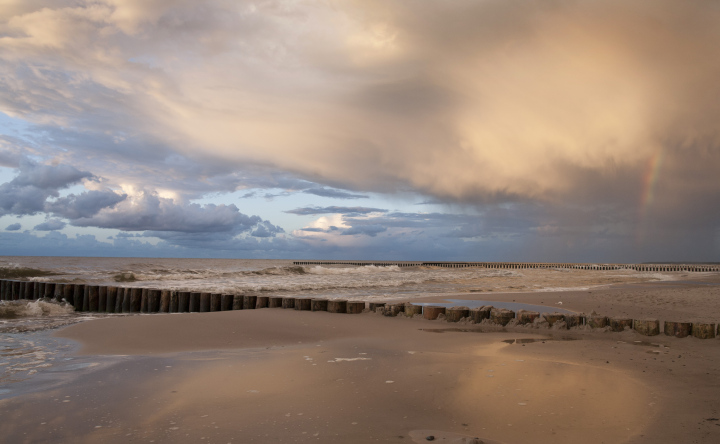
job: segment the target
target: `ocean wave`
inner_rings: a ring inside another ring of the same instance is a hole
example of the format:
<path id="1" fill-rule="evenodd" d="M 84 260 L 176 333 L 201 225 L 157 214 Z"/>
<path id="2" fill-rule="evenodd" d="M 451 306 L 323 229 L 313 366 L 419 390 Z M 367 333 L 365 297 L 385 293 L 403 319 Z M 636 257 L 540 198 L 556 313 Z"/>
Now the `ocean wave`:
<path id="1" fill-rule="evenodd" d="M 17 264 L 9 264 L 6 266 L 0 267 L 0 279 L 9 279 L 28 278 L 50 276 L 58 275 L 57 273 L 41 269 L 17 266 Z"/>
<path id="2" fill-rule="evenodd" d="M 39 299 L 32 301 L 19 300 L 17 301 L 0 301 L 0 319 L 11 319 L 31 317 L 37 317 L 60 316 L 68 315 L 75 312 L 73 306 L 64 302 L 60 303 L 47 301 Z"/>

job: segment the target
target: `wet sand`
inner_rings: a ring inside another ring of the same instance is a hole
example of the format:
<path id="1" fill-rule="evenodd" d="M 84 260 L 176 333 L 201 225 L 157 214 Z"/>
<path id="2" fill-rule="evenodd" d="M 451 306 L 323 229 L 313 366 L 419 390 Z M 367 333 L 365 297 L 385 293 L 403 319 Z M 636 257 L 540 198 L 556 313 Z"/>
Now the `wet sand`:
<path id="1" fill-rule="evenodd" d="M 84 358 L 105 364 L 83 370 L 56 388 L 0 401 L 0 435 L 8 442 L 195 442 L 240 443 L 246 442 L 399 443 L 425 442 L 431 434 L 440 443 L 471 443 L 476 436 L 487 443 L 611 443 L 720 442 L 720 340 L 679 339 L 662 336 L 647 338 L 630 331 L 619 333 L 490 328 L 483 326 L 380 316 L 375 314 L 347 315 L 274 309 L 199 314 L 151 315 L 100 319 L 64 328 L 55 335 L 81 342 Z M 687 285 L 657 290 L 651 286 L 559 294 L 564 308 L 613 315 L 666 315 L 715 318 L 720 287 Z M 516 293 L 491 297 L 508 297 L 527 303 L 556 302 L 548 293 Z M 486 294 L 472 294 L 473 299 L 488 299 Z M 710 304 L 704 312 L 697 307 Z"/>

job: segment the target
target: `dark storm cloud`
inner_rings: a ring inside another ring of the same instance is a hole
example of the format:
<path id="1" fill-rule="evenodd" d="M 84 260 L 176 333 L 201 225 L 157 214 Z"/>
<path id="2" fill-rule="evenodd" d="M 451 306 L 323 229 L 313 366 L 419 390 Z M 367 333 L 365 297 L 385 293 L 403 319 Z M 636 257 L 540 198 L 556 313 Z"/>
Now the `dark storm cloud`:
<path id="1" fill-rule="evenodd" d="M 365 235 L 373 237 L 380 233 L 387 231 L 387 227 L 383 226 L 379 224 L 370 224 L 364 225 L 354 226 L 341 232 L 341 235 Z"/>

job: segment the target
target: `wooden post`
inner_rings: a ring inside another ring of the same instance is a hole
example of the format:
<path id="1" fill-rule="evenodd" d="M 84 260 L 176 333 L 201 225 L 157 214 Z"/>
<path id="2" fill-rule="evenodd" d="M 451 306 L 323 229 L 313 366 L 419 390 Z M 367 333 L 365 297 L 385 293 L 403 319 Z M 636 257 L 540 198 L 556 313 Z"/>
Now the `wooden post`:
<path id="1" fill-rule="evenodd" d="M 99 286 L 98 289 L 98 306 L 97 311 L 104 313 L 107 311 L 107 287 L 105 286 Z"/>
<path id="2" fill-rule="evenodd" d="M 148 313 L 149 305 L 149 289 L 145 288 L 142 288 L 141 292 L 140 307 L 140 312 L 143 313 Z"/>
<path id="3" fill-rule="evenodd" d="M 571 314 L 568 314 L 564 315 L 564 320 L 567 326 L 567 328 L 578 327 L 584 324 L 585 317 L 581 315 Z"/>
<path id="4" fill-rule="evenodd" d="M 121 313 L 125 312 L 125 296 L 127 289 L 128 288 L 123 287 L 119 287 L 118 290 L 116 300 L 115 313 Z"/>
<path id="5" fill-rule="evenodd" d="M 88 296 L 88 311 L 97 312 L 99 307 L 99 286 L 87 286 L 86 289 Z"/>
<path id="6" fill-rule="evenodd" d="M 692 323 L 692 336 L 701 339 L 710 339 L 714 338 L 716 334 L 715 329 L 715 324 L 703 323 Z"/>
<path id="7" fill-rule="evenodd" d="M 659 326 L 659 321 L 656 319 L 650 319 L 646 320 L 634 320 L 634 327 L 635 331 L 642 335 L 649 336 L 653 336 L 658 335 L 660 331 Z"/>
<path id="8" fill-rule="evenodd" d="M 595 315 L 591 315 L 586 318 L 587 324 L 589 326 L 594 329 L 597 328 L 605 328 L 607 325 L 607 317 L 603 316 Z"/>
<path id="9" fill-rule="evenodd" d="M 415 317 L 413 316 L 418 315 L 422 316 L 422 311 L 423 307 L 420 305 L 414 305 L 410 303 L 406 303 L 403 311 L 405 316 L 408 317 Z"/>
<path id="10" fill-rule="evenodd" d="M 221 310 L 224 311 L 229 311 L 233 310 L 233 300 L 234 298 L 232 294 L 223 294 L 221 297 Z"/>
<path id="11" fill-rule="evenodd" d="M 164 313 L 170 313 L 170 310 L 173 290 L 162 290 L 160 293 L 160 301 L 159 312 Z"/>
<path id="12" fill-rule="evenodd" d="M 46 299 L 52 299 L 54 296 L 56 284 L 54 283 L 46 283 L 44 287 L 44 293 L 42 297 Z"/>
<path id="13" fill-rule="evenodd" d="M 190 306 L 191 292 L 184 291 L 182 292 L 178 292 L 178 313 L 186 313 L 190 311 Z"/>
<path id="14" fill-rule="evenodd" d="M 200 294 L 200 306 L 199 311 L 202 312 L 210 312 L 211 306 L 211 293 L 203 292 L 201 293 Z"/>
<path id="15" fill-rule="evenodd" d="M 493 307 L 491 306 L 485 306 L 481 307 L 470 309 L 468 315 L 473 323 L 479 324 L 484 320 L 490 318 L 490 314 Z"/>
<path id="16" fill-rule="evenodd" d="M 117 300 L 118 287 L 114 286 L 110 286 L 106 288 L 106 313 L 115 313 L 116 304 Z"/>
<path id="17" fill-rule="evenodd" d="M 222 296 L 223 295 L 214 293 L 211 296 L 210 312 L 221 311 L 222 309 Z"/>
<path id="18" fill-rule="evenodd" d="M 34 287 L 35 283 L 31 281 L 27 281 L 26 280 L 24 289 L 25 289 L 23 296 L 23 299 L 30 300 L 34 299 L 33 298 L 34 292 Z"/>
<path id="19" fill-rule="evenodd" d="M 269 308 L 282 308 L 283 297 L 269 297 Z"/>
<path id="20" fill-rule="evenodd" d="M 628 318 L 609 318 L 608 323 L 612 331 L 617 332 L 622 332 L 627 328 L 632 329 L 633 324 L 633 320 Z"/>
<path id="21" fill-rule="evenodd" d="M 232 309 L 235 310 L 242 310 L 244 305 L 244 295 L 233 295 L 233 304 Z"/>
<path id="22" fill-rule="evenodd" d="M 314 297 L 311 301 L 311 310 L 314 311 L 327 311 L 328 301 L 327 299 L 315 298 Z"/>
<path id="23" fill-rule="evenodd" d="M 243 300 L 243 309 L 245 310 L 250 309 L 254 309 L 256 308 L 257 300 L 257 296 L 244 295 Z"/>
<path id="24" fill-rule="evenodd" d="M 686 322 L 680 322 L 664 321 L 664 334 L 668 336 L 674 336 L 678 338 L 683 338 L 689 336 L 692 332 L 692 323 Z"/>
<path id="25" fill-rule="evenodd" d="M 563 321 L 564 323 L 564 319 L 565 315 L 561 313 L 556 313 L 548 314 L 550 313 L 546 313 L 542 315 L 546 321 L 547 321 L 549 326 L 552 327 L 556 322 Z"/>
<path id="26" fill-rule="evenodd" d="M 445 313 L 446 321 L 449 322 L 457 322 L 464 318 L 469 317 L 469 307 L 461 306 L 456 307 L 452 307 L 447 309 Z"/>
<path id="27" fill-rule="evenodd" d="M 436 306 L 423 306 L 423 317 L 428 320 L 433 320 L 437 319 L 440 314 L 444 315 L 446 311 L 446 307 Z"/>
<path id="28" fill-rule="evenodd" d="M 310 311 L 311 309 L 311 298 L 296 298 L 295 300 L 295 304 L 294 309 L 297 310 L 306 311 Z"/>
<path id="29" fill-rule="evenodd" d="M 397 315 L 404 312 L 405 304 L 403 303 L 399 303 L 395 304 L 387 304 L 383 307 L 376 309 L 385 316 L 392 317 L 398 316 Z"/>
<path id="30" fill-rule="evenodd" d="M 376 312 L 377 308 L 385 307 L 386 303 L 382 303 L 374 302 L 376 303 L 371 302 L 370 304 L 369 302 L 369 310 L 372 312 Z"/>
<path id="31" fill-rule="evenodd" d="M 82 311 L 83 307 L 84 294 L 85 290 L 85 285 L 81 284 L 74 284 L 74 292 L 73 296 L 75 311 Z"/>
<path id="32" fill-rule="evenodd" d="M 267 296 L 258 296 L 256 302 L 256 308 L 268 308 L 269 304 L 269 297 Z"/>
<path id="33" fill-rule="evenodd" d="M 538 317 L 539 319 L 540 314 L 539 312 L 529 311 L 522 310 L 524 311 L 518 311 L 518 320 L 519 324 L 523 325 L 528 324 L 532 324 Z"/>
<path id="34" fill-rule="evenodd" d="M 156 313 L 160 311 L 161 299 L 161 290 L 157 289 L 150 289 L 148 292 L 148 313 Z"/>
<path id="35" fill-rule="evenodd" d="M 365 302 L 359 301 L 348 301 L 346 309 L 348 309 L 345 311 L 349 314 L 358 314 L 362 313 L 365 309 Z"/>
<path id="36" fill-rule="evenodd" d="M 498 324 L 502 326 L 506 326 L 511 320 L 515 318 L 515 312 L 511 310 L 494 308 L 491 312 L 490 318 L 493 323 Z"/>
<path id="37" fill-rule="evenodd" d="M 43 282 L 35 282 L 32 299 L 35 300 L 40 299 L 43 297 L 44 291 L 44 287 L 45 283 Z"/>
<path id="38" fill-rule="evenodd" d="M 141 312 L 141 308 L 142 298 L 143 289 L 139 287 L 132 287 L 131 290 L 129 305 L 129 312 L 133 313 L 137 313 Z"/>
<path id="39" fill-rule="evenodd" d="M 179 313 L 180 311 L 180 292 L 176 291 L 172 291 L 170 295 L 170 307 L 169 312 L 172 313 Z"/>
<path id="40" fill-rule="evenodd" d="M 327 306 L 327 311 L 331 313 L 347 313 L 347 300 L 337 299 L 329 300 Z"/>
<path id="41" fill-rule="evenodd" d="M 64 295 L 64 290 L 66 286 L 66 284 L 60 283 L 56 284 L 55 285 L 55 289 L 54 293 L 53 298 L 56 302 L 62 302 Z"/>
<path id="42" fill-rule="evenodd" d="M 201 293 L 197 292 L 191 292 L 190 294 L 189 307 L 189 312 L 199 312 L 200 310 L 200 305 Z"/>
<path id="43" fill-rule="evenodd" d="M 294 309 L 295 305 L 295 298 L 287 297 L 283 297 L 282 300 L 282 308 L 285 309 Z"/>

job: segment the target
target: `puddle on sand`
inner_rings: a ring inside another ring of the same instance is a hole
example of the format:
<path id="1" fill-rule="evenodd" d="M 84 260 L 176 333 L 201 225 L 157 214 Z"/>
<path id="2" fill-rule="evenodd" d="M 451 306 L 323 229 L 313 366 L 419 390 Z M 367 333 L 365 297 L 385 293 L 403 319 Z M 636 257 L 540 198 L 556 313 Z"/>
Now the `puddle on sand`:
<path id="1" fill-rule="evenodd" d="M 503 340 L 502 342 L 510 344 L 516 343 L 520 344 L 551 341 L 566 341 L 579 340 L 580 338 L 564 336 L 559 337 L 545 338 L 541 339 L 537 338 L 529 338 L 511 339 Z M 488 332 L 478 329 L 447 328 L 438 328 L 434 329 L 418 329 L 421 331 L 433 333 L 457 332 L 486 333 Z M 490 333 L 496 333 L 495 331 Z"/>

